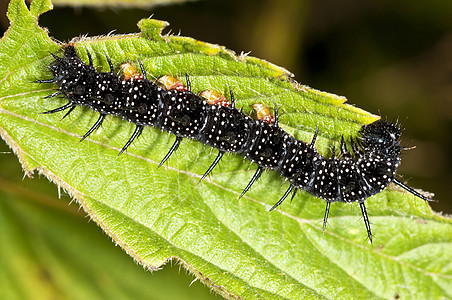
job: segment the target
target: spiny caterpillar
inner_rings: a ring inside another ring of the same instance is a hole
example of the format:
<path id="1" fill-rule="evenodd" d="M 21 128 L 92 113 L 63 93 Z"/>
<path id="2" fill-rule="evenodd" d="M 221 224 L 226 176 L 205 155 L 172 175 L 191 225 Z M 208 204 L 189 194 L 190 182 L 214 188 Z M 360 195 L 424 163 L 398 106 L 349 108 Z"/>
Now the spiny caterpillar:
<path id="1" fill-rule="evenodd" d="M 340 155 L 327 158 L 319 154 L 315 147 L 318 130 L 314 133 L 311 143 L 307 143 L 296 139 L 278 126 L 278 114 L 276 104 L 274 118 L 267 107 L 261 104 L 255 104 L 257 119 L 253 119 L 235 107 L 234 95 L 230 87 L 230 103 L 223 95 L 209 89 L 198 95 L 192 92 L 188 75 L 186 75 L 187 87 L 172 76 L 164 76 L 156 83 L 147 79 L 146 73 L 140 61 L 141 75 L 129 62 L 121 65 L 122 77 L 114 71 L 114 67 L 109 57 L 105 56 L 110 66 L 110 72 L 99 72 L 94 68 L 91 54 L 87 51 L 90 64 L 85 64 L 77 55 L 73 44 L 65 45 L 63 58 L 52 54 L 55 60 L 48 66 L 54 78 L 35 81 L 39 83 L 55 83 L 58 87 L 57 91 L 46 98 L 62 95 L 69 103 L 43 113 L 48 114 L 68 110 L 64 118 L 78 105 L 88 107 L 100 113 L 99 118 L 82 138 L 82 141 L 101 125 L 107 115 L 118 116 L 136 125 L 135 131 L 121 150 L 119 154 L 123 153 L 136 137 L 141 134 L 144 126 L 152 126 L 176 135 L 176 140 L 159 165 L 159 168 L 179 146 L 183 138 L 191 138 L 219 150 L 217 157 L 199 181 L 201 181 L 211 172 L 226 152 L 238 153 L 257 165 L 257 170 L 241 194 L 240 198 L 245 194 L 266 169 L 274 170 L 289 181 L 290 186 L 283 196 L 270 210 L 276 209 L 292 191 L 294 197 L 297 190 L 302 190 L 326 201 L 326 207 L 323 223 L 323 231 L 325 229 L 331 202 L 357 202 L 361 209 L 369 240 L 372 242 L 372 234 L 364 202 L 369 197 L 382 191 L 392 182 L 425 201 L 432 201 L 394 178 L 400 162 L 400 155 L 402 148 L 399 142 L 401 132 L 398 125 L 381 120 L 362 127 L 359 139 L 351 140 L 351 151 L 348 150 L 343 137 L 340 146 Z"/>

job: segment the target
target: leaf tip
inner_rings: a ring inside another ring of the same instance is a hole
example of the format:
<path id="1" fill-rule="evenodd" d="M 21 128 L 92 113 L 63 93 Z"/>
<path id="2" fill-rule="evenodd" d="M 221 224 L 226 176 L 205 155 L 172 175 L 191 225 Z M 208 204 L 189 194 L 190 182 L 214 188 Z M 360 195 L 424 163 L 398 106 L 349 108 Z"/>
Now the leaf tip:
<path id="1" fill-rule="evenodd" d="M 148 19 L 142 19 L 138 22 L 138 26 L 140 29 L 143 36 L 144 33 L 144 36 L 152 40 L 161 40 L 163 39 L 162 34 L 163 29 L 168 26 L 169 26 L 169 22 L 153 19 Z"/>
<path id="2" fill-rule="evenodd" d="M 30 5 L 30 9 L 28 9 L 24 0 L 11 0 L 8 6 L 7 15 L 11 23 L 21 16 L 28 15 L 32 16 L 36 21 L 40 15 L 52 9 L 53 7 L 51 0 L 36 0 L 32 1 Z"/>

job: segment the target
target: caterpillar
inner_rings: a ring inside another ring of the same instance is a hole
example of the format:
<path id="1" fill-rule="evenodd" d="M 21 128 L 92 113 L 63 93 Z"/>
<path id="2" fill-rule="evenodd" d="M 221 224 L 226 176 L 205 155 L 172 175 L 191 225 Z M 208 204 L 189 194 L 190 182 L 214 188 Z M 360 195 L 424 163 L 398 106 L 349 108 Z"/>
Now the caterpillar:
<path id="1" fill-rule="evenodd" d="M 292 192 L 292 199 L 298 190 L 303 190 L 327 202 L 322 224 L 325 232 L 331 202 L 357 202 L 361 210 L 369 241 L 372 242 L 372 233 L 364 201 L 369 197 L 381 192 L 392 182 L 398 185 L 410 193 L 426 201 L 433 201 L 395 178 L 396 171 L 401 162 L 400 155 L 402 148 L 399 141 L 401 133 L 400 126 L 383 120 L 379 120 L 361 128 L 359 138 L 350 140 L 351 150 L 348 149 L 343 137 L 340 143 L 340 154 L 336 157 L 334 149 L 330 158 L 322 156 L 315 148 L 318 129 L 314 132 L 311 142 L 307 143 L 296 139 L 278 126 L 278 111 L 275 103 L 274 117 L 266 106 L 255 104 L 257 118 L 253 119 L 235 107 L 234 94 L 230 86 L 230 102 L 223 96 L 215 91 L 207 90 L 198 95 L 192 92 L 188 74 L 186 75 L 187 87 L 171 76 L 160 78 L 157 83 L 148 79 L 142 63 L 138 61 L 141 70 L 140 74 L 129 62 L 121 65 L 122 76 L 115 72 L 110 58 L 106 56 L 110 68 L 110 72 L 99 72 L 95 69 L 90 52 L 86 49 L 89 63 L 84 63 L 77 54 L 73 44 L 69 44 L 64 47 L 64 53 L 62 57 L 52 54 L 54 60 L 49 67 L 53 77 L 35 82 L 56 84 L 58 88 L 56 92 L 45 97 L 50 98 L 61 96 L 68 100 L 68 104 L 42 113 L 49 114 L 67 110 L 63 118 L 69 115 L 76 106 L 86 106 L 99 113 L 99 118 L 91 128 L 81 137 L 81 142 L 100 126 L 107 115 L 117 116 L 136 125 L 135 130 L 118 154 L 122 154 L 141 133 L 145 126 L 152 126 L 176 135 L 176 140 L 158 166 L 163 165 L 180 144 L 183 138 L 190 138 L 217 149 L 219 154 L 201 178 L 200 183 L 210 173 L 227 152 L 236 153 L 258 165 L 257 170 L 239 197 L 243 196 L 266 169 L 274 170 L 289 181 L 290 186 L 281 198 L 270 210 L 276 209 Z"/>

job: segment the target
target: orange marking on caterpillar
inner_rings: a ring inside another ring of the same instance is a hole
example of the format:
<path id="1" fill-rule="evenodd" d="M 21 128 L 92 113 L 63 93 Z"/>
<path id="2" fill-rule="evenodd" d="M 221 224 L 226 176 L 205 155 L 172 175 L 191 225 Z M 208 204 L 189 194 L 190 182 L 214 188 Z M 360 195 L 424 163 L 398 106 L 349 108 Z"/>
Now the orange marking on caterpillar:
<path id="1" fill-rule="evenodd" d="M 174 77 L 169 75 L 166 75 L 158 79 L 158 82 L 162 84 L 167 90 L 176 90 L 185 92 L 187 91 L 187 87 L 181 81 Z"/>
<path id="2" fill-rule="evenodd" d="M 208 104 L 213 105 L 218 104 L 222 106 L 229 107 L 231 106 L 231 103 L 227 100 L 225 96 L 221 94 L 214 90 L 205 90 L 199 95 L 204 98 L 205 98 Z"/>
<path id="3" fill-rule="evenodd" d="M 274 124 L 275 122 L 275 118 L 271 112 L 268 106 L 265 105 L 261 103 L 257 103 L 252 105 L 253 109 L 256 111 L 256 116 L 258 120 L 261 120 L 270 124 Z"/>
<path id="4" fill-rule="evenodd" d="M 122 72 L 125 80 L 127 81 L 133 79 L 140 80 L 144 78 L 142 74 L 140 74 L 136 68 L 130 63 L 127 62 L 120 65 L 120 69 Z"/>

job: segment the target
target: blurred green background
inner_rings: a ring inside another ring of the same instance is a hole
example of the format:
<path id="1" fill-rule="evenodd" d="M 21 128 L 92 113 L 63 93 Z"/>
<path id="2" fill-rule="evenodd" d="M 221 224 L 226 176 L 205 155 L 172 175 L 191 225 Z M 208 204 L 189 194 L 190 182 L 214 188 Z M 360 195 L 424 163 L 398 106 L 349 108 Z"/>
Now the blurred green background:
<path id="1" fill-rule="evenodd" d="M 239 53 L 243 51 L 286 68 L 295 75 L 296 81 L 321 90 L 346 96 L 349 103 L 392 120 L 399 120 L 404 126 L 402 141 L 405 147 L 417 146 L 414 150 L 404 152 L 399 173 L 411 186 L 435 193 L 438 203 L 432 203 L 434 210 L 452 213 L 452 203 L 449 199 L 452 179 L 452 96 L 452 1 L 437 0 L 365 1 L 351 0 L 337 1 L 331 0 L 309 1 L 290 0 L 268 1 L 243 1 L 231 0 L 201 1 L 136 8 L 130 0 L 126 4 L 94 7 L 58 6 L 56 0 L 54 10 L 41 16 L 40 24 L 48 28 L 52 37 L 65 42 L 76 36 L 87 34 L 91 36 L 105 34 L 113 30 L 117 33 L 136 32 L 138 19 L 150 17 L 170 22 L 170 32 L 222 45 Z M 0 153 L 0 211 L 3 216 L 9 215 L 13 223 L 28 220 L 31 226 L 37 226 L 41 220 L 29 217 L 15 206 L 21 202 L 24 210 L 44 215 L 53 213 L 67 214 L 85 239 L 101 239 L 99 251 L 93 251 L 92 255 L 108 252 L 112 262 L 95 261 L 99 272 L 117 261 L 130 261 L 121 265 L 135 276 L 150 283 L 139 290 L 149 299 L 173 299 L 185 296 L 189 298 L 216 297 L 198 282 L 188 288 L 192 278 L 176 266 L 165 266 L 163 271 L 151 274 L 144 271 L 110 242 L 109 238 L 84 216 L 76 204 L 67 205 L 71 199 L 65 194 L 58 200 L 56 186 L 44 179 L 39 180 L 37 174 L 34 179 L 24 178 L 16 157 L 10 153 Z M 2 32 L 7 29 L 6 8 L 9 1 L 0 0 L 0 23 Z M 42 247 L 61 247 L 42 237 Z M 33 265 L 44 267 L 40 257 L 33 257 Z M 113 272 L 106 272 L 112 281 L 121 277 Z M 118 298 L 136 298 L 137 294 L 127 294 Z M 0 151 L 9 151 L 5 143 L 1 142 Z M 20 228 L 22 235 L 32 234 L 25 228 Z M 43 278 L 51 278 L 47 271 L 42 270 Z M 101 298 L 108 296 L 100 290 L 97 295 Z M 33 243 L 26 239 L 16 243 Z M 7 229 L 0 229 L 4 237 Z M 33 234 L 41 235 L 37 229 Z M 128 286 L 132 291 L 137 288 Z"/>

